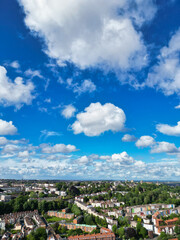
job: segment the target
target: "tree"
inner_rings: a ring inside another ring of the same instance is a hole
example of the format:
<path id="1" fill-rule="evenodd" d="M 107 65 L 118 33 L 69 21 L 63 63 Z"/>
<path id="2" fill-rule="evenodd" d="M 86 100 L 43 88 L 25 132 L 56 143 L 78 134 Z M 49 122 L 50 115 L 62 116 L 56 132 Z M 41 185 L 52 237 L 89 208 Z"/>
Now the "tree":
<path id="1" fill-rule="evenodd" d="M 75 204 L 74 203 L 71 209 L 71 210 L 76 216 L 80 216 L 82 213 L 81 209 Z"/>
<path id="2" fill-rule="evenodd" d="M 47 234 L 45 228 L 40 227 L 38 228 L 37 229 L 35 233 L 35 236 L 37 240 L 40 239 L 38 240 L 42 239 L 46 240 L 47 238 Z"/>
<path id="3" fill-rule="evenodd" d="M 56 222 L 56 223 L 52 225 L 53 230 L 58 234 L 59 232 L 59 226 L 60 226 L 58 222 Z"/>
<path id="4" fill-rule="evenodd" d="M 174 231 L 178 236 L 180 233 L 180 227 L 177 225 L 176 224 Z"/>
<path id="5" fill-rule="evenodd" d="M 136 237 L 136 231 L 132 228 L 128 228 L 127 227 L 126 232 L 125 234 L 126 238 L 131 238 Z"/>
<path id="6" fill-rule="evenodd" d="M 122 227 L 118 229 L 117 232 L 120 238 L 121 238 L 125 235 L 125 231 L 123 227 Z"/>
<path id="7" fill-rule="evenodd" d="M 117 230 L 117 226 L 115 225 L 112 226 L 112 230 L 116 235 Z"/>
<path id="8" fill-rule="evenodd" d="M 95 225 L 94 220 L 93 222 L 93 217 L 91 215 L 87 214 L 86 214 L 84 218 L 85 223 L 88 225 Z"/>
<path id="9" fill-rule="evenodd" d="M 90 200 L 89 199 L 86 195 L 84 198 L 84 202 L 86 203 Z"/>
<path id="10" fill-rule="evenodd" d="M 81 195 L 80 194 L 80 193 L 79 189 L 74 186 L 72 186 L 68 189 L 68 193 L 73 196 Z"/>
<path id="11" fill-rule="evenodd" d="M 31 198 L 37 198 L 37 194 L 35 192 L 31 192 L 29 196 Z"/>
<path id="12" fill-rule="evenodd" d="M 165 232 L 161 232 L 159 237 L 157 238 L 163 240 L 168 240 L 168 237 L 166 233 Z"/>
<path id="13" fill-rule="evenodd" d="M 145 238 L 148 234 L 147 230 L 145 230 L 147 229 L 143 227 L 140 229 L 140 233 L 143 238 Z"/>
<path id="14" fill-rule="evenodd" d="M 138 222 L 136 226 L 137 234 L 140 235 L 140 233 L 142 226 L 140 222 Z"/>

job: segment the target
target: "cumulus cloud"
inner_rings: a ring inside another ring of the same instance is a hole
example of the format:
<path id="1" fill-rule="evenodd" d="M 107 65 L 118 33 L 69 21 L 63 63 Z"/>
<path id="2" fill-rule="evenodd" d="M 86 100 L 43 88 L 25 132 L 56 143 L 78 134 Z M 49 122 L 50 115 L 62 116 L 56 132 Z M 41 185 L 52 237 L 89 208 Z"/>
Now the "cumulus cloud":
<path id="1" fill-rule="evenodd" d="M 110 130 L 114 132 L 122 131 L 123 130 L 126 118 L 124 111 L 120 108 L 110 103 L 107 103 L 103 105 L 100 105 L 102 104 L 98 102 L 96 103 L 92 103 L 82 112 L 76 115 L 77 120 L 73 123 L 71 127 L 74 133 L 74 134 L 78 134 L 83 133 L 87 136 L 98 136 L 106 131 Z"/>
<path id="2" fill-rule="evenodd" d="M 168 46 L 163 47 L 160 52 L 160 54 L 158 57 L 158 62 L 152 69 L 148 75 L 145 85 L 160 90 L 166 95 L 171 95 L 175 93 L 180 94 L 180 61 L 179 57 L 180 51 L 180 28 L 172 37 L 169 42 Z"/>
<path id="3" fill-rule="evenodd" d="M 8 140 L 4 137 L 0 137 L 0 145 L 4 145 L 8 143 Z"/>
<path id="4" fill-rule="evenodd" d="M 83 156 L 79 158 L 78 157 L 77 162 L 80 164 L 85 164 L 85 165 L 89 163 L 89 158 L 87 156 Z"/>
<path id="5" fill-rule="evenodd" d="M 155 141 L 153 137 L 149 136 L 142 136 L 136 141 L 135 145 L 138 147 L 145 148 L 145 147 L 149 147 L 155 144 Z"/>
<path id="6" fill-rule="evenodd" d="M 10 144 L 6 144 L 3 149 L 3 151 L 2 149 L 3 154 L 9 153 L 10 154 L 14 154 L 21 149 L 20 148 L 18 145 Z"/>
<path id="7" fill-rule="evenodd" d="M 176 154 L 180 152 L 180 148 L 177 148 L 174 143 L 165 142 L 165 141 L 160 142 L 156 142 L 151 136 L 141 136 L 137 141 L 135 144 L 137 147 L 142 148 L 150 147 L 151 148 L 150 152 L 153 153 L 169 153 Z"/>
<path id="8" fill-rule="evenodd" d="M 8 122 L 1 119 L 0 120 L 0 135 L 13 135 L 17 133 L 17 128 L 14 126 L 12 121 L 10 121 Z M 1 139 L 2 141 L 2 138 Z"/>
<path id="9" fill-rule="evenodd" d="M 139 167 L 146 167 L 146 163 L 142 161 L 138 160 L 140 161 L 135 161 L 134 166 Z"/>
<path id="10" fill-rule="evenodd" d="M 56 59 L 60 66 L 65 65 L 67 61 L 72 62 L 81 68 L 103 65 L 108 66 L 111 68 L 120 68 L 124 70 L 135 68 L 140 68 L 146 64 L 146 48 L 143 41 L 141 33 L 134 28 L 134 23 L 140 27 L 144 23 L 151 20 L 157 10 L 152 0 L 143 1 L 141 0 L 135 0 L 132 5 L 130 0 L 114 0 L 110 1 L 106 0 L 94 0 L 90 1 L 76 0 L 66 0 L 63 4 L 57 0 L 48 1 L 44 0 L 38 2 L 35 0 L 30 1 L 26 0 L 18 0 L 23 7 L 26 15 L 25 22 L 32 32 L 33 33 L 37 34 L 44 39 L 46 46 L 45 52 L 47 53 L 49 57 Z"/>
<path id="11" fill-rule="evenodd" d="M 74 116 L 74 115 L 77 110 L 72 104 L 68 104 L 70 105 L 66 105 L 62 111 L 61 114 L 62 112 L 63 118 L 64 116 L 67 120 L 68 119 Z"/>
<path id="12" fill-rule="evenodd" d="M 57 144 L 53 146 L 51 146 L 44 144 L 46 145 L 42 145 L 42 152 L 45 153 L 69 153 L 77 151 L 76 147 L 73 145 L 67 144 L 69 145 L 61 144 Z"/>
<path id="13" fill-rule="evenodd" d="M 134 161 L 133 157 L 130 156 L 126 153 L 128 152 L 123 151 L 125 152 L 123 152 L 119 154 L 113 154 L 111 157 L 110 161 L 111 161 L 116 165 L 129 165 L 133 163 L 134 163 Z"/>
<path id="14" fill-rule="evenodd" d="M 132 142 L 136 141 L 136 137 L 134 135 L 126 134 L 122 137 L 122 141 L 125 142 Z"/>
<path id="15" fill-rule="evenodd" d="M 29 157 L 29 153 L 26 149 L 25 151 L 19 152 L 18 155 L 19 158 L 28 158 Z"/>
<path id="16" fill-rule="evenodd" d="M 164 160 L 159 162 L 147 163 L 143 161 L 135 159 L 126 152 L 116 153 L 111 155 L 101 156 L 95 154 L 78 156 L 77 154 L 63 154 L 59 153 L 59 147 L 55 149 L 47 150 L 47 153 L 43 154 L 39 151 L 39 147 L 34 147 L 30 144 L 22 145 L 20 140 L 13 140 L 14 144 L 7 143 L 1 152 L 0 150 L 0 156 L 2 161 L 0 161 L 0 176 L 3 178 L 15 177 L 32 179 L 33 178 L 56 178 L 60 175 L 68 179 L 94 179 L 94 172 L 97 179 L 145 179 L 157 179 L 161 180 L 168 179 L 174 180 L 179 179 L 180 168 L 180 164 L 177 159 L 172 160 L 168 159 L 164 165 Z M 41 149 L 50 146 L 46 144 L 40 146 Z M 168 152 L 172 155 L 172 150 Z M 20 157 L 22 160 L 18 161 Z M 16 141 L 17 145 L 14 145 Z"/>
<path id="17" fill-rule="evenodd" d="M 0 104 L 4 105 L 5 106 L 14 106 L 18 109 L 22 107 L 23 104 L 27 104 L 27 105 L 31 104 L 32 101 L 34 97 L 32 94 L 35 88 L 32 82 L 30 81 L 26 81 L 28 82 L 24 83 L 22 78 L 20 77 L 16 77 L 14 81 L 10 80 L 8 76 L 7 77 L 7 72 L 5 68 L 2 66 L 0 66 Z"/>
<path id="18" fill-rule="evenodd" d="M 10 140 L 4 137 L 0 137 L 0 145 L 3 146 L 9 143 L 16 144 L 26 144 L 27 142 L 27 140 L 26 139 L 14 140 Z"/>
<path id="19" fill-rule="evenodd" d="M 180 136 L 180 121 L 178 121 L 176 126 L 171 126 L 167 124 L 160 124 L 156 125 L 156 129 L 160 132 L 167 135 L 172 136 Z"/>
<path id="20" fill-rule="evenodd" d="M 178 153 L 180 150 L 180 148 L 177 148 L 174 143 L 164 142 L 164 141 L 162 142 L 157 142 L 156 145 L 153 146 L 151 150 L 151 153 L 165 153 L 163 152 L 168 153 Z"/>

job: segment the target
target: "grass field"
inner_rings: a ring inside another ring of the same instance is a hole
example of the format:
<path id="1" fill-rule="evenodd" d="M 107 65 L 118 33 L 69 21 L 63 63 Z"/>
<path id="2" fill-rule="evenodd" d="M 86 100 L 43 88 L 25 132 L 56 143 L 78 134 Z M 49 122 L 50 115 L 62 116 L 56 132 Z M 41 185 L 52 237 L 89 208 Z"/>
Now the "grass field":
<path id="1" fill-rule="evenodd" d="M 71 219 L 67 219 L 61 218 L 54 216 L 46 216 L 46 220 L 48 223 L 57 222 L 64 220 L 67 222 L 72 222 L 72 220 Z"/>

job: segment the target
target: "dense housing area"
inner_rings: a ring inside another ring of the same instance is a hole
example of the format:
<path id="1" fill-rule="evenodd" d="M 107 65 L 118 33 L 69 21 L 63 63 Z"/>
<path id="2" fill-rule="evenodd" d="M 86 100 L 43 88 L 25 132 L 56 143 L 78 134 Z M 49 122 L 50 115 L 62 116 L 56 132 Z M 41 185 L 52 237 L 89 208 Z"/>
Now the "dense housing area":
<path id="1" fill-rule="evenodd" d="M 72 181 L 25 181 L 1 180 L 0 185 L 0 239 L 27 239 L 32 240 L 41 239 L 58 240 L 56 239 L 79 240 L 92 240 L 139 239 L 180 239 L 180 186 L 176 183 L 173 184 L 163 183 L 124 181 L 88 181 L 84 182 Z"/>

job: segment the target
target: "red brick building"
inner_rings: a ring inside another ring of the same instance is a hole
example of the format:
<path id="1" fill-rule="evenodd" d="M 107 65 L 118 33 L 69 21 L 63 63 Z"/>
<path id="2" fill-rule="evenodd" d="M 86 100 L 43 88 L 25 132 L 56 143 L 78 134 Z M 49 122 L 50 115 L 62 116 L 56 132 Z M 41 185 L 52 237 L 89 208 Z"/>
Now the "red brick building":
<path id="1" fill-rule="evenodd" d="M 112 233 L 108 232 L 110 233 L 102 233 L 94 234 L 80 235 L 72 236 L 68 237 L 68 240 L 115 240 L 115 234 L 111 232 Z"/>

